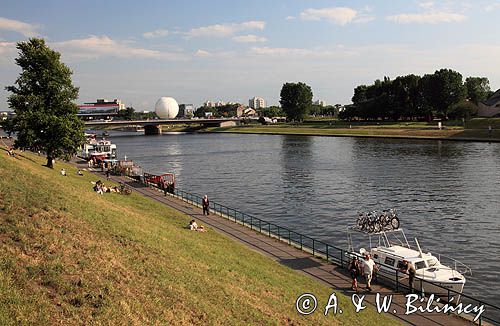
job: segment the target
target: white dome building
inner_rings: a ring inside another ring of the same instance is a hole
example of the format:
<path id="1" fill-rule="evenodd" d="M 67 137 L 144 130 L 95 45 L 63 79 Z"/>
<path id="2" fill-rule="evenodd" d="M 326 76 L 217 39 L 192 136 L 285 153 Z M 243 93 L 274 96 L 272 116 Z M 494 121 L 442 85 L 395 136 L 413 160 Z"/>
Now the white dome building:
<path id="1" fill-rule="evenodd" d="M 155 112 L 158 117 L 162 119 L 172 119 L 176 117 L 179 112 L 179 107 L 177 102 L 174 98 L 170 97 L 162 97 L 156 102 L 155 107 Z"/>

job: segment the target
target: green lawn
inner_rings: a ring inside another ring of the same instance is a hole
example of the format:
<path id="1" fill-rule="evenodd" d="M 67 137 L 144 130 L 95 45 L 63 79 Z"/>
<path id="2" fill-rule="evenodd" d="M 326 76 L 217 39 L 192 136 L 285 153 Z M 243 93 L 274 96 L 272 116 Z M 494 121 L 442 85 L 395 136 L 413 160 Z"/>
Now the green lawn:
<path id="1" fill-rule="evenodd" d="M 233 127 L 217 128 L 208 128 L 207 131 L 214 132 L 250 133 L 275 134 L 293 134 L 319 136 L 354 136 L 377 137 L 430 138 L 442 139 L 487 140 L 500 141 L 500 119 L 473 119 L 467 123 L 466 128 L 457 125 L 457 121 L 443 122 L 443 130 L 438 130 L 437 123 L 415 122 L 382 122 L 378 123 L 368 122 L 354 122 L 350 124 L 343 121 L 312 121 L 299 124 L 291 124 L 287 123 L 268 125 L 253 124 Z M 492 125 L 493 129 L 491 136 L 488 131 L 488 125 Z"/>
<path id="2" fill-rule="evenodd" d="M 76 177 L 76 169 L 70 165 L 57 162 L 54 171 L 42 166 L 44 158 L 24 152 L 19 158 L 8 157 L 4 149 L 0 148 L 0 325 L 37 324 L 110 324 L 114 325 L 133 324 L 263 325 L 268 324 L 390 324 L 396 322 L 390 317 L 377 314 L 373 308 L 355 315 L 349 299 L 339 294 L 344 315 L 324 317 L 320 310 L 310 316 L 300 316 L 294 309 L 296 297 L 305 292 L 315 293 L 319 300 L 319 306 L 325 305 L 331 291 L 328 287 L 277 263 L 211 230 L 205 233 L 193 232 L 184 229 L 189 217 L 137 194 L 127 196 L 116 194 L 98 195 L 92 191 L 90 182 L 98 178 L 86 173 L 84 177 Z M 69 176 L 62 177 L 58 171 L 64 166 Z"/>

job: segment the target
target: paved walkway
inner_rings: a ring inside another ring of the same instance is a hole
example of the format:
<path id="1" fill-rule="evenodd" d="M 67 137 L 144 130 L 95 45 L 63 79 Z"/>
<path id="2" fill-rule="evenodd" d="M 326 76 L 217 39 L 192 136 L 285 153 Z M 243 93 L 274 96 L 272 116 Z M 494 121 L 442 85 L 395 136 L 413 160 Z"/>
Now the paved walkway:
<path id="1" fill-rule="evenodd" d="M 173 208 L 199 221 L 216 231 L 238 241 L 286 266 L 303 273 L 328 285 L 336 292 L 340 292 L 350 297 L 356 292 L 351 290 L 351 280 L 347 272 L 339 267 L 326 262 L 281 241 L 266 236 L 241 225 L 228 220 L 214 214 L 203 216 L 201 208 L 194 206 L 172 196 L 164 196 L 162 192 L 131 181 L 123 177 L 112 176 L 111 179 L 116 182 L 125 182 L 136 192 Z M 396 293 L 391 289 L 376 284 L 372 284 L 373 294 L 360 290 L 359 295 L 366 295 L 365 301 L 375 305 L 375 293 L 386 295 L 393 294 L 391 309 L 396 310 L 390 314 L 405 324 L 416 325 L 470 325 L 474 324 L 458 316 L 433 313 L 424 313 L 408 315 L 404 315 L 406 299 L 402 293 Z M 317 314 L 320 311 L 318 306 Z"/>

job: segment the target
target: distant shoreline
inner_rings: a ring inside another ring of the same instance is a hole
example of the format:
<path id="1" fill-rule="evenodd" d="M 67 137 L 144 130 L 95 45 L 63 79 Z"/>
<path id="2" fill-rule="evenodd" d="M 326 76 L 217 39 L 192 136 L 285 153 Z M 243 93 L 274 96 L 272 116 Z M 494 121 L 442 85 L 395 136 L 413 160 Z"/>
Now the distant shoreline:
<path id="1" fill-rule="evenodd" d="M 368 138 L 402 139 L 432 140 L 452 141 L 473 142 L 481 142 L 500 143 L 500 139 L 495 137 L 490 138 L 480 137 L 448 137 L 430 136 L 408 135 L 401 135 L 395 134 L 391 135 L 385 134 L 363 134 L 351 133 L 347 134 L 343 133 L 332 133 L 310 132 L 289 132 L 285 130 L 281 132 L 277 131 L 247 131 L 226 129 L 228 130 L 207 130 L 202 132 L 213 133 L 220 133 L 243 134 L 252 134 L 275 135 L 283 135 L 306 136 L 336 137 L 345 137 Z"/>

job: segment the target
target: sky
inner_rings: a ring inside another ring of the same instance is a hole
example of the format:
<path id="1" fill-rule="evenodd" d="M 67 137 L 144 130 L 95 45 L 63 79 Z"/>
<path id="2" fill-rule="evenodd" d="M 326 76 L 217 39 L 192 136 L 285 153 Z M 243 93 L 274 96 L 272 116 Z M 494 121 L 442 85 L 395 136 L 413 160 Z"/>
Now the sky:
<path id="1" fill-rule="evenodd" d="M 500 0 L 426 1 L 380 1 L 274 0 L 148 1 L 46 0 L 42 1 L 0 0 L 0 110 L 8 109 L 6 85 L 13 85 L 20 71 L 14 62 L 17 55 L 16 43 L 34 37 L 44 38 L 49 46 L 61 53 L 61 60 L 73 70 L 73 83 L 80 88 L 78 103 L 91 102 L 98 98 L 118 99 L 137 110 L 151 110 L 160 96 L 172 96 L 180 103 L 192 103 L 198 108 L 205 100 L 247 103 L 254 96 L 263 97 L 269 105 L 277 105 L 282 84 L 288 82 L 304 82 L 311 86 L 315 100 L 322 100 L 330 104 L 350 104 L 354 87 L 363 84 L 371 84 L 374 80 L 411 74 L 423 75 L 444 68 L 455 69 L 465 77 L 474 76 L 487 77 L 493 90 L 500 88 L 500 18 Z"/>

